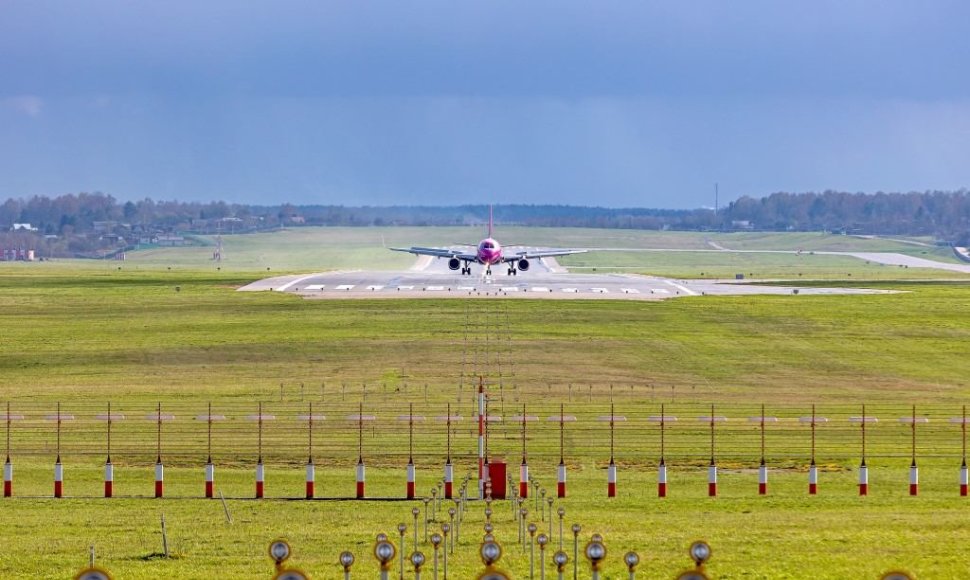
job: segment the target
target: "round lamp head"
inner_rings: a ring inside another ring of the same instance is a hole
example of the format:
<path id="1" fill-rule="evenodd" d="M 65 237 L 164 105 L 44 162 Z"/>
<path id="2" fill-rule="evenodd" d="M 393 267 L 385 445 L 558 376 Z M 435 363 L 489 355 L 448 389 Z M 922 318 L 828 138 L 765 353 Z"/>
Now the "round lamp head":
<path id="1" fill-rule="evenodd" d="M 602 535 L 598 533 L 594 533 L 591 537 L 591 541 L 595 542 L 599 542 L 602 543 L 603 541 L 603 537 Z"/>
<path id="2" fill-rule="evenodd" d="M 487 518 L 489 518 L 492 516 L 492 512 L 493 513 L 491 508 L 485 508 L 484 513 Z"/>
<path id="3" fill-rule="evenodd" d="M 484 524 L 484 531 L 489 534 L 493 532 L 494 528 L 492 524 L 491 523 L 488 523 Z"/>
<path id="4" fill-rule="evenodd" d="M 487 566 L 492 566 L 502 557 L 502 550 L 498 543 L 491 541 L 484 541 L 480 548 L 480 556 L 483 562 Z"/>
<path id="5" fill-rule="evenodd" d="M 557 511 L 557 515 L 558 514 L 560 518 L 563 518 L 565 514 L 565 510 L 564 507 L 559 507 Z"/>
<path id="6" fill-rule="evenodd" d="M 528 532 L 532 535 L 534 536 L 538 528 L 536 524 L 531 522 L 528 526 Z"/>
<path id="7" fill-rule="evenodd" d="M 540 533 L 537 537 L 536 540 L 540 547 L 540 548 L 544 548 L 546 544 L 547 544 L 549 540 L 548 536 L 544 533 Z"/>
<path id="8" fill-rule="evenodd" d="M 568 555 L 564 551 L 560 550 L 553 555 L 553 561 L 559 569 L 561 571 L 565 566 L 568 562 Z"/>
<path id="9" fill-rule="evenodd" d="M 269 549 L 269 556 L 275 561 L 277 565 L 280 565 L 290 557 L 291 553 L 291 549 L 287 541 L 282 539 L 278 539 L 271 543 Z"/>
<path id="10" fill-rule="evenodd" d="M 339 559 L 341 565 L 347 570 L 354 564 L 355 558 L 353 554 L 349 551 L 345 551 L 340 554 Z"/>
<path id="11" fill-rule="evenodd" d="M 581 531 L 581 526 L 578 524 L 572 524 L 571 529 L 574 534 L 574 535 L 578 535 Z"/>
<path id="12" fill-rule="evenodd" d="M 453 508 L 449 508 L 448 512 L 450 517 L 454 517 L 455 516 L 457 512 L 456 508 L 452 507 Z"/>
<path id="13" fill-rule="evenodd" d="M 690 547 L 689 552 L 691 557 L 697 566 L 702 566 L 711 556 L 711 548 L 705 541 L 695 541 Z"/>
<path id="14" fill-rule="evenodd" d="M 410 560 L 416 571 L 420 571 L 420 569 L 424 564 L 426 559 L 423 553 L 419 551 L 416 551 L 411 554 Z"/>
<path id="15" fill-rule="evenodd" d="M 494 542 L 495 540 L 494 535 L 491 533 L 486 533 L 483 537 L 483 542 Z"/>
<path id="16" fill-rule="evenodd" d="M 383 533 L 378 533 L 375 538 L 377 542 L 387 541 L 389 539 L 388 538 L 387 534 Z"/>
<path id="17" fill-rule="evenodd" d="M 399 523 L 397 527 L 397 528 L 399 532 L 402 536 L 404 535 L 407 529 L 407 525 L 403 523 Z"/>
<path id="18" fill-rule="evenodd" d="M 450 532 L 451 528 L 451 527 L 448 523 L 444 523 L 443 525 L 442 523 L 442 530 L 445 535 L 446 535 Z"/>
<path id="19" fill-rule="evenodd" d="M 626 553 L 624 557 L 624 562 L 627 566 L 631 574 L 639 563 L 640 561 L 639 555 L 635 552 L 631 551 Z"/>
<path id="20" fill-rule="evenodd" d="M 412 508 L 412 515 L 416 518 L 418 517 L 420 513 L 420 509 L 416 507 L 414 508 Z"/>
<path id="21" fill-rule="evenodd" d="M 600 565 L 606 557 L 607 551 L 605 546 L 602 542 L 596 541 L 590 541 L 584 550 L 585 557 L 590 561 L 593 570 L 599 570 Z"/>
<path id="22" fill-rule="evenodd" d="M 392 561 L 396 553 L 396 549 L 394 545 L 386 540 L 376 542 L 374 549 L 374 555 L 381 565 L 382 568 L 386 568 L 387 564 Z"/>
<path id="23" fill-rule="evenodd" d="M 442 535 L 436 532 L 430 535 L 430 541 L 436 550 L 443 540 Z"/>

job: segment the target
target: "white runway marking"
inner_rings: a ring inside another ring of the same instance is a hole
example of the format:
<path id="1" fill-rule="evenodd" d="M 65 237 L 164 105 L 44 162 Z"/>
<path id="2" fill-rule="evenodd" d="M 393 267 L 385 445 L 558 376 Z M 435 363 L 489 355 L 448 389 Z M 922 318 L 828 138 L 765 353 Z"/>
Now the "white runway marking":
<path id="1" fill-rule="evenodd" d="M 631 288 L 622 288 L 621 291 L 625 294 L 638 294 L 641 292 L 637 289 Z"/>
<path id="2" fill-rule="evenodd" d="M 398 287 L 397 285 L 397 290 L 413 290 L 415 286 L 411 285 L 399 285 Z"/>
<path id="3" fill-rule="evenodd" d="M 694 291 L 691 290 L 684 286 L 668 280 L 664 280 L 665 283 L 690 296 L 697 296 L 698 294 Z"/>
<path id="4" fill-rule="evenodd" d="M 423 289 L 426 291 L 444 291 L 444 286 L 427 286 Z"/>
<path id="5" fill-rule="evenodd" d="M 337 285 L 336 290 L 341 291 L 347 291 L 351 290 L 356 286 L 352 284 L 345 284 L 341 285 Z"/>
<path id="6" fill-rule="evenodd" d="M 590 289 L 591 292 L 594 293 L 602 294 L 609 293 L 609 291 L 607 288 L 599 287 L 595 287 Z"/>
<path id="7" fill-rule="evenodd" d="M 317 291 L 321 290 L 326 286 L 322 284 L 311 284 L 313 285 L 308 285 L 305 289 L 305 290 L 310 291 Z"/>
<path id="8" fill-rule="evenodd" d="M 565 293 L 578 293 L 578 289 L 576 288 L 562 288 L 561 291 Z"/>
<path id="9" fill-rule="evenodd" d="M 500 288 L 501 291 L 506 293 L 511 292 L 518 292 L 520 288 L 512 286 L 514 287 L 504 287 Z"/>
<path id="10" fill-rule="evenodd" d="M 459 291 L 474 291 L 476 288 L 473 286 L 458 286 L 457 289 Z"/>
<path id="11" fill-rule="evenodd" d="M 293 280 L 275 289 L 277 291 L 281 292 L 285 291 L 291 287 L 305 280 L 315 277 L 318 274 L 311 274 L 309 275 L 303 276 Z"/>
<path id="12" fill-rule="evenodd" d="M 550 288 L 541 286 L 534 286 L 528 291 L 535 292 L 545 292 L 547 293 L 551 291 Z"/>
<path id="13" fill-rule="evenodd" d="M 383 289 L 385 287 L 382 285 L 370 285 L 365 288 L 369 291 L 378 291 Z"/>

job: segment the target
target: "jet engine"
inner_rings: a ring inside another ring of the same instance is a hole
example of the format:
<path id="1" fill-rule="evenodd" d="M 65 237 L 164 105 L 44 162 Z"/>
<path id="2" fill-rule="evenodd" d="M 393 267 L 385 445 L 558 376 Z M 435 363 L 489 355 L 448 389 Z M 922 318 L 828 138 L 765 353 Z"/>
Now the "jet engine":
<path id="1" fill-rule="evenodd" d="M 461 268 L 461 261 L 457 258 L 451 258 L 448 262 L 448 266 L 450 270 L 457 270 Z"/>
<path id="2" fill-rule="evenodd" d="M 524 258 L 518 261 L 517 264 L 518 269 L 524 272 L 529 270 L 530 264 L 528 260 Z"/>

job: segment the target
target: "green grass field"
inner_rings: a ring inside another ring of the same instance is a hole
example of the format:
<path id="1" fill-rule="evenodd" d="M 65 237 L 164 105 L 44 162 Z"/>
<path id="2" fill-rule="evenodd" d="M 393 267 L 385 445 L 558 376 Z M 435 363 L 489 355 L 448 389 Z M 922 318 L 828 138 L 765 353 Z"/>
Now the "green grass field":
<path id="1" fill-rule="evenodd" d="M 268 541 L 283 534 L 295 545 L 294 562 L 316 578 L 338 578 L 337 553 L 350 548 L 358 557 L 354 577 L 369 577 L 377 570 L 369 553 L 374 534 L 410 520 L 410 502 L 299 501 L 306 458 L 305 424 L 293 419 L 314 401 L 314 412 L 328 415 L 314 435 L 320 496 L 352 494 L 356 430 L 345 418 L 358 402 L 393 426 L 366 432 L 369 494 L 402 496 L 407 402 L 431 418 L 452 402 L 466 418 L 454 439 L 459 475 L 474 467 L 473 374 L 484 372 L 501 385 L 490 409 L 511 418 L 525 401 L 542 421 L 529 427 L 533 474 L 552 489 L 558 455 L 557 430 L 544 419 L 562 404 L 578 419 L 567 439 L 570 491 L 566 521 L 605 535 L 610 555 L 605 578 L 622 578 L 621 554 L 635 548 L 644 560 L 641 577 L 669 577 L 688 564 L 686 547 L 702 536 L 715 548 L 710 570 L 717 577 L 792 578 L 874 578 L 890 568 L 905 567 L 923 578 L 959 578 L 967 569 L 958 547 L 968 539 L 964 500 L 956 495 L 960 450 L 959 426 L 949 422 L 968 398 L 966 342 L 970 333 L 970 288 L 959 282 L 919 282 L 853 274 L 852 283 L 904 291 L 889 295 L 702 297 L 655 302 L 610 301 L 422 300 L 305 301 L 279 293 L 238 293 L 233 289 L 271 271 L 359 267 L 376 245 L 369 237 L 380 230 L 359 230 L 348 241 L 359 249 L 338 259 L 339 232 L 334 232 L 326 258 L 294 239 L 292 252 L 281 251 L 276 237 L 241 239 L 221 268 L 187 248 L 114 262 L 0 264 L 0 387 L 13 412 L 27 415 L 11 432 L 17 497 L 0 500 L 5 542 L 0 568 L 4 576 L 66 577 L 84 565 L 90 544 L 118 578 L 271 576 Z M 226 493 L 234 524 L 226 524 L 220 502 L 200 500 L 206 424 L 195 419 L 209 402 L 229 419 L 213 427 L 218 489 Z M 280 417 L 267 433 L 268 501 L 250 501 L 255 444 L 251 414 L 259 400 Z M 711 402 L 729 418 L 716 444 L 722 468 L 720 498 L 706 498 L 707 430 L 696 420 Z M 646 420 L 662 403 L 681 418 L 669 431 L 671 497 L 656 499 L 657 425 Z M 443 430 L 431 419 L 418 427 L 416 446 L 420 492 L 438 480 Z M 167 499 L 149 499 L 155 423 L 144 418 L 158 401 L 178 418 L 163 425 Z M 833 421 L 818 431 L 822 495 L 806 495 L 807 431 L 796 419 L 809 413 L 813 403 Z M 113 461 L 118 465 L 115 500 L 99 500 L 106 426 L 95 418 L 109 403 L 129 416 L 115 426 Z M 881 419 L 869 432 L 872 496 L 856 497 L 859 428 L 847 422 L 865 404 Z M 921 497 L 906 496 L 909 429 L 898 422 L 913 403 L 931 422 L 920 428 Z M 45 418 L 58 402 L 77 418 L 63 429 L 68 499 L 49 499 L 56 443 L 54 423 Z M 452 566 L 453 577 L 469 578 L 481 568 L 474 554 L 483 521 L 480 504 L 471 507 Z M 755 495 L 759 431 L 747 420 L 763 404 L 782 421 L 769 427 L 767 457 L 773 470 L 768 498 Z M 630 418 L 616 430 L 621 498 L 605 502 L 605 471 L 610 384 L 617 411 Z M 501 565 L 518 579 L 528 575 L 528 554 L 517 547 L 511 507 L 496 508 L 496 535 L 507 551 Z M 387 245 L 475 241 L 477 229 L 447 231 L 388 230 Z M 519 429 L 506 422 L 494 426 L 489 449 L 517 464 Z M 550 230 L 523 244 L 580 246 L 584 232 Z M 644 248 L 663 243 L 704 247 L 703 237 L 662 233 L 639 238 Z M 159 515 L 165 513 L 175 559 L 160 558 Z M 663 268 L 696 269 L 674 255 Z M 487 352 L 481 344 L 486 321 L 491 342 Z"/>

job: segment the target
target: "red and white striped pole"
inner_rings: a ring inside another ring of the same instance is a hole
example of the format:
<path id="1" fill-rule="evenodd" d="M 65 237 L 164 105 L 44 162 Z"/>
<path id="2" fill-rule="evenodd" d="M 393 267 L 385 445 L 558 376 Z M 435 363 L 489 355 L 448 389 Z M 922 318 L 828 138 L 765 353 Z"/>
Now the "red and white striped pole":
<path id="1" fill-rule="evenodd" d="M 362 455 L 363 443 L 363 422 L 362 401 L 359 405 L 358 422 L 358 441 L 359 459 L 356 468 L 356 498 L 361 499 L 365 498 L 365 466 Z"/>
<path id="2" fill-rule="evenodd" d="M 715 464 L 712 459 L 712 463 L 709 465 L 708 472 L 708 493 L 709 497 L 717 497 L 717 468 Z"/>
<path id="3" fill-rule="evenodd" d="M 962 462 L 960 472 L 960 496 L 965 498 L 968 494 L 968 468 L 966 460 L 966 406 L 964 404 L 961 422 L 962 440 Z M 8 417 L 9 415 L 9 407 L 8 409 Z"/>
<path id="4" fill-rule="evenodd" d="M 717 497 L 717 469 L 715 459 L 715 425 L 714 404 L 711 405 L 710 426 L 711 456 L 710 464 L 708 470 L 708 493 L 709 497 Z"/>
<path id="5" fill-rule="evenodd" d="M 561 461 L 557 468 L 557 498 L 566 498 L 566 466 L 562 460 Z"/>
<path id="6" fill-rule="evenodd" d="M 311 457 L 306 466 L 306 474 L 305 495 L 306 499 L 313 499 L 315 494 L 315 466 Z"/>
<path id="7" fill-rule="evenodd" d="M 157 408 L 157 461 L 155 465 L 155 475 L 154 498 L 163 498 L 164 482 L 164 469 L 161 457 L 161 434 L 162 418 L 160 410 L 160 402 Z"/>
<path id="8" fill-rule="evenodd" d="M 614 445 L 615 441 L 614 434 L 615 421 L 614 410 L 614 406 L 611 402 L 611 409 L 609 425 L 610 431 L 610 462 L 608 466 L 608 497 L 612 498 L 616 496 L 616 466 L 614 460 Z"/>
<path id="9" fill-rule="evenodd" d="M 111 448 L 111 428 L 112 424 L 111 405 L 109 401 L 107 409 L 106 423 L 107 445 L 107 450 L 104 481 L 104 498 L 111 498 L 113 495 L 114 468 L 110 458 Z"/>
<path id="10" fill-rule="evenodd" d="M 918 469 L 916 461 L 916 422 L 917 424 L 915 403 L 912 408 L 911 426 L 912 440 L 912 460 L 909 472 L 909 496 L 918 496 Z"/>
<path id="11" fill-rule="evenodd" d="M 6 411 L 6 458 L 4 466 L 4 497 L 11 497 L 13 490 L 13 466 L 10 459 L 10 441 L 11 425 L 10 404 L 8 401 Z"/>
<path id="12" fill-rule="evenodd" d="M 13 491 L 13 465 L 10 460 L 10 456 L 7 456 L 4 466 L 4 485 L 3 489 L 4 497 L 12 497 Z"/>
<path id="13" fill-rule="evenodd" d="M 258 429 L 258 444 L 257 448 L 258 456 L 255 477 L 255 496 L 258 500 L 264 497 L 264 485 L 265 479 L 264 466 L 262 458 L 262 445 L 263 423 L 262 402 L 258 403 L 258 413 L 257 417 Z"/>
<path id="14" fill-rule="evenodd" d="M 60 498 L 63 496 L 63 467 L 59 456 L 58 456 L 55 463 L 54 470 L 54 498 Z"/>
<path id="15" fill-rule="evenodd" d="M 660 425 L 660 460 L 658 468 L 658 497 L 662 498 L 666 497 L 667 491 L 667 468 L 665 462 L 665 411 L 664 404 L 661 404 Z"/>
<path id="16" fill-rule="evenodd" d="M 865 432 L 866 422 L 865 405 L 862 406 L 861 425 L 861 435 L 862 457 L 859 474 L 859 496 L 866 496 L 868 493 L 868 470 L 865 458 L 865 447 L 866 443 Z"/>
<path id="17" fill-rule="evenodd" d="M 54 470 L 54 498 L 61 498 L 63 494 L 63 467 L 61 462 L 60 449 L 60 439 L 61 423 L 60 402 L 57 405 L 56 427 L 57 439 L 57 453 Z"/>
<path id="18" fill-rule="evenodd" d="M 527 461 L 526 438 L 526 408 L 523 404 L 522 414 L 521 431 L 522 453 L 522 461 L 520 467 L 519 496 L 523 498 L 528 498 L 529 480 L 529 471 Z"/>
<path id="19" fill-rule="evenodd" d="M 406 496 L 407 499 L 414 499 L 415 495 L 415 467 L 412 460 L 408 462 L 407 469 Z"/>
<path id="20" fill-rule="evenodd" d="M 612 498 L 616 496 L 616 492 L 617 474 L 616 466 L 612 458 L 608 467 L 608 497 Z"/>
<path id="21" fill-rule="evenodd" d="M 105 464 L 104 477 L 104 498 L 111 498 L 113 495 L 113 491 L 114 469 L 109 457 Z"/>
<path id="22" fill-rule="evenodd" d="M 155 475 L 154 498 L 162 498 L 164 489 L 164 468 L 160 458 L 155 465 Z"/>
<path id="23" fill-rule="evenodd" d="M 761 448 L 761 458 L 758 475 L 759 479 L 758 484 L 758 491 L 759 495 L 767 495 L 768 470 L 765 459 L 765 421 L 764 406 L 762 403 L 760 422 Z"/>
<path id="24" fill-rule="evenodd" d="M 305 499 L 313 499 L 315 494 L 315 467 L 312 456 L 313 442 L 313 411 L 312 402 L 310 402 L 307 416 L 308 428 L 308 461 L 306 466 L 305 489 Z"/>
<path id="25" fill-rule="evenodd" d="M 356 467 L 356 498 L 361 499 L 365 498 L 365 466 L 361 457 Z"/>
<path id="26" fill-rule="evenodd" d="M 265 480 L 264 465 L 261 457 L 257 461 L 255 476 L 255 496 L 258 500 L 264 497 L 264 484 Z"/>
<path id="27" fill-rule="evenodd" d="M 446 463 L 444 467 L 444 495 L 446 499 L 453 499 L 453 466 L 451 462 L 450 450 L 451 430 L 451 419 L 450 402 L 447 406 L 446 428 L 447 432 L 446 441 Z"/>
<path id="28" fill-rule="evenodd" d="M 409 460 L 406 469 L 406 499 L 414 499 L 415 495 L 415 468 L 413 460 L 413 402 L 409 406 L 409 414 L 408 418 L 409 422 Z"/>
<path id="29" fill-rule="evenodd" d="M 566 497 L 566 466 L 564 460 L 564 425 L 565 421 L 564 414 L 564 405 L 561 404 L 559 424 L 560 424 L 560 462 L 557 469 L 557 497 L 561 499 Z"/>
<path id="30" fill-rule="evenodd" d="M 485 451 L 484 447 L 485 427 L 485 407 L 484 378 L 479 376 L 478 403 L 478 466 L 479 470 L 478 485 L 479 499 L 484 499 L 484 488 L 485 476 L 484 455 Z"/>
<path id="31" fill-rule="evenodd" d="M 214 467 L 211 456 L 212 428 L 212 423 L 211 402 L 208 403 L 207 422 L 207 461 L 204 468 L 205 482 L 205 498 L 214 498 Z"/>
<path id="32" fill-rule="evenodd" d="M 214 466 L 210 457 L 206 464 L 204 469 L 205 479 L 205 498 L 214 498 Z"/>

